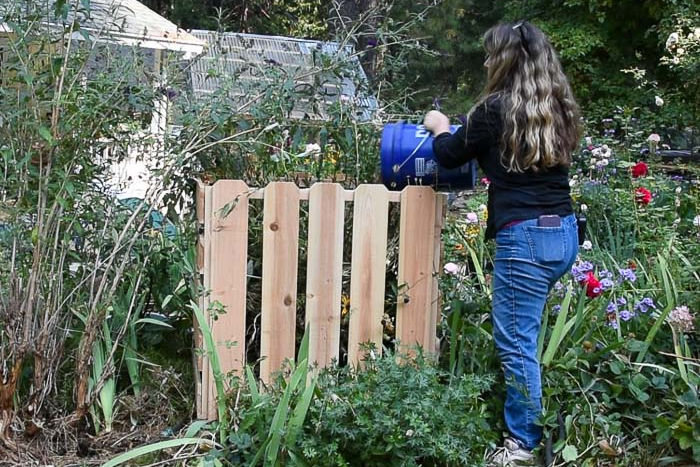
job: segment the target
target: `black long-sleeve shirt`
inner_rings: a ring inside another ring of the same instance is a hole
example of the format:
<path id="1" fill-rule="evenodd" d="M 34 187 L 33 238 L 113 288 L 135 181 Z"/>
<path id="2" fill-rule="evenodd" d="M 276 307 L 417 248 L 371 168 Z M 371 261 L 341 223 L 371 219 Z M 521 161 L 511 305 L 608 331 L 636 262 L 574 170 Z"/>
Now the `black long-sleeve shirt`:
<path id="1" fill-rule="evenodd" d="M 490 182 L 488 190 L 488 216 L 486 238 L 495 238 L 497 231 L 510 222 L 531 219 L 547 214 L 568 215 L 572 213 L 567 166 L 558 166 L 537 172 L 529 170 L 522 173 L 508 172 L 501 162 L 501 136 L 503 132 L 503 119 L 500 98 L 492 97 L 474 110 L 466 124 L 461 127 L 453 134 L 447 132 L 436 135 L 433 144 L 433 150 L 439 164 L 449 169 L 456 168 L 475 158 Z"/>

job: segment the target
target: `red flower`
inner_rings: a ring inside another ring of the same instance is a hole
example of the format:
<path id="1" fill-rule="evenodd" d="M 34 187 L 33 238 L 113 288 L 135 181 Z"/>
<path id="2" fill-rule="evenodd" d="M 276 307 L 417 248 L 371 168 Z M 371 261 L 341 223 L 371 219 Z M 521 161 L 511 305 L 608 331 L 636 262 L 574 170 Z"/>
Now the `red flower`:
<path id="1" fill-rule="evenodd" d="M 637 202 L 645 205 L 649 204 L 650 200 L 651 202 L 652 196 L 651 192 L 647 189 L 643 187 L 640 187 L 635 190 L 635 198 Z"/>
<path id="2" fill-rule="evenodd" d="M 589 297 L 594 298 L 598 296 L 602 293 L 602 289 L 600 281 L 596 278 L 593 272 L 588 272 L 585 278 L 580 282 L 586 285 L 586 295 Z"/>
<path id="3" fill-rule="evenodd" d="M 487 187 L 490 183 L 490 182 L 489 178 L 485 177 L 484 176 L 481 180 L 482 184 L 487 185 Z"/>
<path id="4" fill-rule="evenodd" d="M 646 163 L 642 162 L 639 162 L 631 168 L 632 176 L 635 178 L 646 176 L 648 173 L 648 167 Z"/>

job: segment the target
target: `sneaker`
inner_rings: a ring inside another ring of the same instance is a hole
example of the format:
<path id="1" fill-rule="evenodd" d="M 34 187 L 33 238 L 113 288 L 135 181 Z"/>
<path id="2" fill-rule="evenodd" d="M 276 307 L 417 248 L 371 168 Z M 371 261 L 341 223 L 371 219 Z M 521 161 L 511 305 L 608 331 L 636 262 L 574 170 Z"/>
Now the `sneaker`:
<path id="1" fill-rule="evenodd" d="M 493 467 L 535 466 L 540 465 L 538 459 L 532 452 L 524 448 L 513 438 L 505 438 L 504 445 L 493 452 L 490 456 L 488 466 Z"/>

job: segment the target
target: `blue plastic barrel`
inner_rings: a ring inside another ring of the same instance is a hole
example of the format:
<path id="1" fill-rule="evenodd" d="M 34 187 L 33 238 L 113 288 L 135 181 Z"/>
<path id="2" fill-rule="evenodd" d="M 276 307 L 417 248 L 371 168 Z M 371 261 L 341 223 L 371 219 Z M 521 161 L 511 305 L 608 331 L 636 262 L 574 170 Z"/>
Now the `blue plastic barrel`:
<path id="1" fill-rule="evenodd" d="M 410 124 L 402 122 L 385 124 L 382 134 L 380 151 L 381 165 L 381 173 L 383 182 L 390 190 L 400 190 L 409 185 L 428 185 L 440 189 L 469 189 L 474 187 L 476 183 L 477 168 L 474 160 L 456 169 L 445 169 L 440 167 L 434 156 L 432 149 L 433 136 L 423 125 Z M 460 127 L 455 125 L 450 128 L 453 133 Z"/>

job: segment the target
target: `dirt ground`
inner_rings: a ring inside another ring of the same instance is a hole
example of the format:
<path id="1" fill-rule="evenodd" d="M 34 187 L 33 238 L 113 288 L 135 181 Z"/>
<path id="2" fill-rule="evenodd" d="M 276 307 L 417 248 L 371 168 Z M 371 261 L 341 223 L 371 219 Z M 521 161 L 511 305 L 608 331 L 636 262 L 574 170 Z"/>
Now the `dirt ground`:
<path id="1" fill-rule="evenodd" d="M 42 420 L 32 421 L 17 415 L 13 424 L 10 445 L 0 443 L 0 467 L 11 466 L 51 466 L 60 467 L 102 465 L 105 461 L 134 448 L 183 435 L 192 420 L 194 408 L 186 395 L 178 374 L 166 370 L 158 374 L 161 387 L 143 391 L 140 396 L 122 394 L 116 404 L 113 426 L 110 432 L 102 431 L 97 434 L 89 419 L 77 424 L 71 414 L 62 414 L 52 417 L 48 415 Z M 190 457 L 198 453 L 180 451 L 178 454 L 174 451 L 161 459 L 156 458 L 143 460 L 139 465 L 146 465 L 150 462 L 156 465 L 173 465 L 177 462 L 161 460 L 168 459 Z M 50 410 L 46 412 L 60 412 Z"/>

